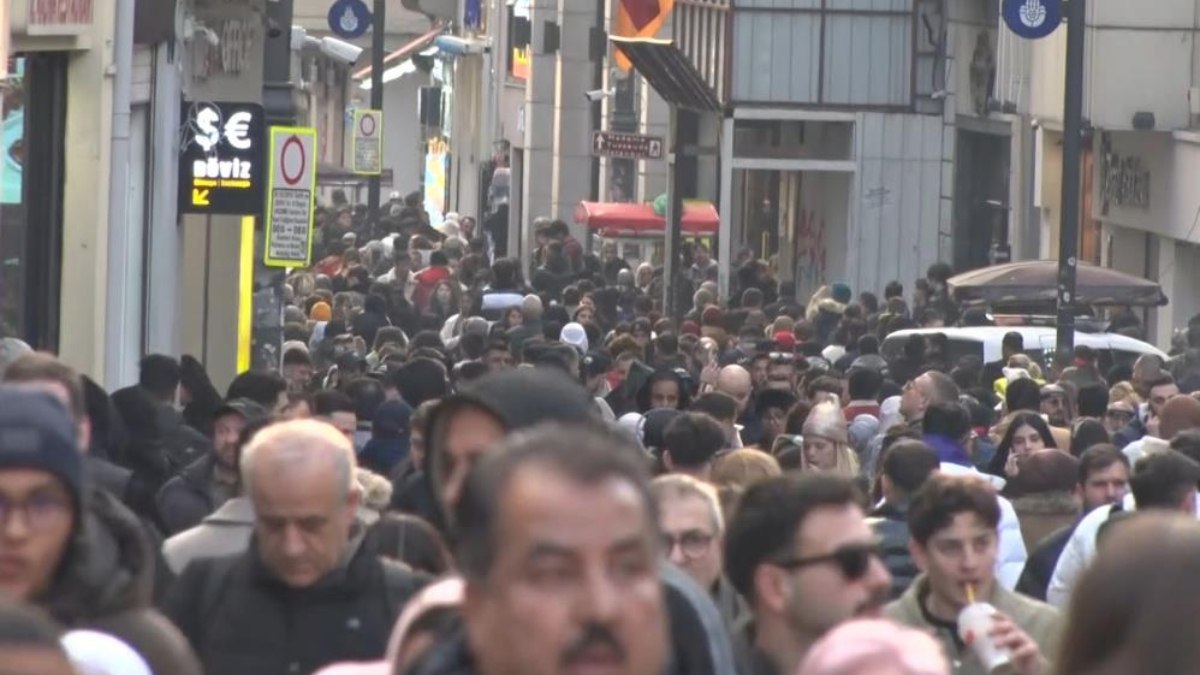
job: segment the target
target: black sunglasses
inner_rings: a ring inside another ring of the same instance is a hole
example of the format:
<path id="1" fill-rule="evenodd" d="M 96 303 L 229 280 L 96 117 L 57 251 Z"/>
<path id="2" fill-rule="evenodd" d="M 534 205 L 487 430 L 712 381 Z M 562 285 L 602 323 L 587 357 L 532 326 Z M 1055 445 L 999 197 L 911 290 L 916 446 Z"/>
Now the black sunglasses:
<path id="1" fill-rule="evenodd" d="M 850 582 L 859 580 L 867 573 L 872 559 L 877 559 L 881 557 L 881 548 L 878 542 L 848 545 L 838 549 L 827 555 L 806 558 L 788 559 L 770 562 L 772 564 L 787 570 L 792 571 L 815 565 L 831 563 L 836 564 L 846 580 Z"/>

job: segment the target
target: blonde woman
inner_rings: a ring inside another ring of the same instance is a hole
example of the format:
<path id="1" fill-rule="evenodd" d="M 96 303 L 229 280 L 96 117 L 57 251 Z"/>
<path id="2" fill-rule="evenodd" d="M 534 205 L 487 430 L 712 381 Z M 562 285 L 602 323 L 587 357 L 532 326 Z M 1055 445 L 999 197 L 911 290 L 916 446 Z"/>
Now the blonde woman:
<path id="1" fill-rule="evenodd" d="M 849 445 L 847 426 L 843 412 L 836 404 L 826 401 L 815 406 L 809 414 L 803 426 L 803 445 L 801 469 L 805 471 L 827 472 L 850 478 L 857 478 L 860 469 L 858 458 Z"/>

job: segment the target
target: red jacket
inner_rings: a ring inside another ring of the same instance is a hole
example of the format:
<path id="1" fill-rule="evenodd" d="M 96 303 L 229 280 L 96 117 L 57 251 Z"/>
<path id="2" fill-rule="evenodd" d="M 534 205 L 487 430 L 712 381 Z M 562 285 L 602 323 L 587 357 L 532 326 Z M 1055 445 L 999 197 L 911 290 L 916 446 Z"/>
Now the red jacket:
<path id="1" fill-rule="evenodd" d="M 441 282 L 452 278 L 452 272 L 448 267 L 440 266 L 430 266 L 415 275 L 416 287 L 413 293 L 412 302 L 421 313 L 428 310 L 434 288 Z"/>

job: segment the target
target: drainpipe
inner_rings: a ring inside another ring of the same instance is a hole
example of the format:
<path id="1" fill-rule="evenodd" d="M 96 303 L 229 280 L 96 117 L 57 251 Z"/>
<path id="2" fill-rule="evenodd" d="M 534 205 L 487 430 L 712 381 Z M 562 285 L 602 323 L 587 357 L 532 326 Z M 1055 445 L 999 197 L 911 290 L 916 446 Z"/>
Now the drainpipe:
<path id="1" fill-rule="evenodd" d="M 131 109 L 135 8 L 135 0 L 116 0 L 116 10 L 113 55 L 113 101 L 111 137 L 106 304 L 104 376 L 105 388 L 111 391 L 136 381 L 135 363 L 140 349 L 140 319 L 136 316 L 141 276 L 140 270 L 141 256 L 132 254 L 131 249 L 142 243 L 140 237 L 131 237 L 134 224 L 129 222 Z"/>

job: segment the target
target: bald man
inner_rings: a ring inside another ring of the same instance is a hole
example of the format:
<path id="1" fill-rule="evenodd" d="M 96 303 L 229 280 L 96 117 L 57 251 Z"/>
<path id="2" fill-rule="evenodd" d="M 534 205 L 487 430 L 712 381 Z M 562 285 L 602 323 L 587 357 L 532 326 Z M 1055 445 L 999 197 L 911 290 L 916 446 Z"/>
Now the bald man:
<path id="1" fill-rule="evenodd" d="M 718 375 L 715 390 L 731 396 L 737 404 L 737 424 L 741 427 L 740 432 L 741 440 L 744 446 L 752 446 L 761 442 L 763 433 L 761 422 L 755 415 L 749 404 L 753 396 L 753 385 L 752 378 L 748 370 L 739 365 L 729 365 L 721 369 Z"/>
<path id="2" fill-rule="evenodd" d="M 241 479 L 255 510 L 255 529 L 248 552 L 230 557 L 197 560 L 188 566 L 166 600 L 166 612 L 188 638 L 207 672 L 233 675 L 309 673 L 336 661 L 370 661 L 383 656 L 390 629 L 406 602 L 425 581 L 406 568 L 384 560 L 363 544 L 363 527 L 355 515 L 362 496 L 354 478 L 356 465 L 353 447 L 343 434 L 327 423 L 308 419 L 276 424 L 259 432 L 244 450 L 240 461 Z"/>

